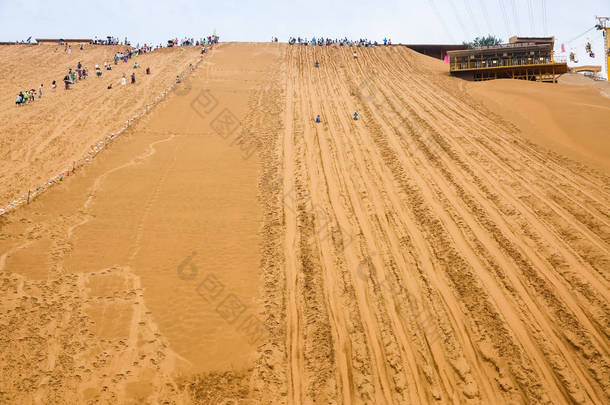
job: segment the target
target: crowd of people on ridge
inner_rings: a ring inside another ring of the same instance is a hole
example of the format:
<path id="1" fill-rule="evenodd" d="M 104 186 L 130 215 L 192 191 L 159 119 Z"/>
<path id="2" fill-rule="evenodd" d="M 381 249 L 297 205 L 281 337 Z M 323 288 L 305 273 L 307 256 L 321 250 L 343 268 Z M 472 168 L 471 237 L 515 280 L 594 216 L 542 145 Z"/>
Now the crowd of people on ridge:
<path id="1" fill-rule="evenodd" d="M 86 79 L 89 75 L 89 69 L 79 61 L 76 68 L 68 68 L 67 74 L 63 77 L 64 89 L 68 90 L 79 81 Z M 122 52 L 117 52 L 113 58 L 114 65 L 118 65 L 119 61 L 126 63 L 134 56 L 144 54 L 164 47 L 160 44 L 154 48 L 145 44 L 140 47 L 139 43 L 135 49 L 128 49 Z M 183 40 L 179 42 L 177 38 L 168 41 L 168 47 L 178 46 L 178 42 L 182 46 L 202 46 L 201 54 L 204 54 L 206 45 L 218 43 L 219 39 L 218 35 L 212 35 L 195 41 L 193 38 Z M 43 83 L 38 88 L 38 92 L 34 89 L 20 91 L 15 101 L 17 106 L 33 103 L 36 98 L 36 94 L 40 100 L 43 94 Z M 127 39 L 121 44 L 117 38 L 109 36 L 107 40 L 100 40 L 96 38 L 92 43 L 97 45 L 130 45 Z M 72 45 L 67 43 L 63 39 L 58 41 L 58 45 L 65 46 L 64 51 L 70 56 L 72 52 Z M 139 64 L 136 61 L 133 66 L 134 71 L 130 74 L 130 84 L 136 84 L 136 75 L 135 70 L 139 68 Z M 95 64 L 95 71 L 98 78 L 103 77 L 103 71 L 99 64 Z M 104 70 L 108 71 L 112 71 L 112 63 L 104 60 L 103 65 Z M 126 74 L 123 74 L 120 81 L 121 85 L 126 85 L 127 81 Z M 57 85 L 57 81 L 53 80 L 51 84 L 51 89 L 56 89 Z M 150 67 L 146 67 L 145 74 L 150 76 L 151 72 Z M 85 44 L 81 42 L 79 50 L 84 50 Z M 112 90 L 113 86 L 111 82 L 106 88 Z"/>
<path id="2" fill-rule="evenodd" d="M 335 45 L 344 46 L 369 47 L 382 45 L 377 41 L 373 41 L 366 39 L 350 40 L 346 37 L 342 39 L 334 39 L 321 37 L 319 38 L 313 38 L 310 40 L 306 38 L 296 37 L 289 37 L 289 44 L 292 45 L 299 44 L 297 45 L 328 46 Z M 392 45 L 391 39 L 387 38 L 383 38 L 383 45 L 386 46 Z M 273 42 L 278 42 L 275 37 Z"/>
<path id="3" fill-rule="evenodd" d="M 168 47 L 179 46 L 177 45 L 184 46 L 201 46 L 213 44 L 218 43 L 219 39 L 218 35 L 212 35 L 207 37 L 203 37 L 197 40 L 193 38 L 188 38 L 186 37 L 179 41 L 178 38 L 168 40 Z"/>

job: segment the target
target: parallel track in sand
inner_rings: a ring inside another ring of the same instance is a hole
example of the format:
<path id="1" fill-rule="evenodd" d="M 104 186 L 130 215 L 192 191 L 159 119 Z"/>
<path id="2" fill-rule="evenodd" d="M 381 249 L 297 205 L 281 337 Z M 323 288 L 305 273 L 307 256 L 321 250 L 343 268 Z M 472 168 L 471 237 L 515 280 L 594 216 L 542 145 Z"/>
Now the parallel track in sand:
<path id="1" fill-rule="evenodd" d="M 447 75 L 436 62 L 403 47 L 358 48 L 356 60 L 350 48 L 231 43 L 216 46 L 178 91 L 83 170 L 29 205 L 0 218 L 0 350 L 4 355 L 0 367 L 0 402 L 224 403 L 297 404 L 464 404 L 607 404 L 610 399 L 610 180 L 602 173 L 529 142 L 516 126 L 467 93 L 468 85 Z M 242 323 L 218 312 L 217 292 L 240 299 L 249 314 L 265 323 L 267 333 L 253 344 Z M 225 138 L 219 118 L 227 112 L 242 124 L 239 137 Z M 249 135 L 259 147 L 252 161 L 242 155 Z"/>
<path id="2" fill-rule="evenodd" d="M 462 93 L 457 81 L 418 69 L 419 56 L 404 48 L 362 49 L 355 60 L 349 48 L 288 47 L 286 60 L 282 139 L 267 141 L 267 148 L 277 148 L 263 164 L 276 164 L 265 189 L 268 211 L 266 237 L 277 241 L 275 248 L 265 249 L 263 263 L 285 263 L 265 273 L 267 279 L 283 280 L 267 292 L 269 326 L 276 332 L 272 350 L 263 351 L 263 364 L 274 363 L 275 375 L 260 374 L 272 392 L 285 391 L 286 397 L 267 398 L 290 403 L 606 403 L 610 397 L 609 316 L 610 191 L 608 179 L 524 141 L 515 129 Z M 277 318 L 277 308 L 285 308 L 285 317 Z M 354 111 L 360 112 L 360 121 L 350 119 Z M 318 113 L 323 117 L 319 125 L 312 120 Z"/>

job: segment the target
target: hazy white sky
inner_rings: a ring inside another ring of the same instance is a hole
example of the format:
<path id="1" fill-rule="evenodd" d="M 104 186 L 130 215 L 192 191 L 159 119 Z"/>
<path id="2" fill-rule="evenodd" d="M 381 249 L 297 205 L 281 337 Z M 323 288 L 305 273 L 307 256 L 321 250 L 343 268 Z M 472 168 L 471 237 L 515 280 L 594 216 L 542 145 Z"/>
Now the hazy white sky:
<path id="1" fill-rule="evenodd" d="M 558 45 L 565 41 L 567 52 L 573 47 L 582 64 L 602 64 L 602 32 L 594 30 L 571 44 L 566 43 L 593 26 L 595 15 L 610 16 L 610 0 L 394 0 L 385 2 L 356 0 L 322 1 L 221 0 L 216 2 L 185 0 L 89 0 L 76 2 L 49 0 L 0 0 L 0 41 L 22 40 L 28 37 L 88 37 L 112 35 L 122 39 L 126 36 L 134 43 L 161 43 L 172 37 L 199 37 L 210 34 L 215 28 L 223 41 L 267 41 L 275 35 L 285 42 L 290 35 L 366 38 L 381 40 L 387 35 L 396 43 L 460 43 L 475 36 L 492 33 L 506 40 L 509 35 L 555 35 Z M 598 58 L 593 60 L 584 54 L 584 43 L 587 38 L 592 42 Z"/>

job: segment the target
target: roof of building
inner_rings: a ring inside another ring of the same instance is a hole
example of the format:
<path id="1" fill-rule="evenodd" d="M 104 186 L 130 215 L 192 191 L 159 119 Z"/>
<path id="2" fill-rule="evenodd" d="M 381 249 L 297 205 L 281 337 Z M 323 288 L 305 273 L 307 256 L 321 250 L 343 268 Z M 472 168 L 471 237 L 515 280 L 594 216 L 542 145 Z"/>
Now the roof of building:
<path id="1" fill-rule="evenodd" d="M 548 37 L 525 37 L 513 36 L 509 38 L 509 43 L 513 44 L 514 43 L 537 43 L 535 44 L 547 43 L 554 44 L 554 36 Z"/>
<path id="2" fill-rule="evenodd" d="M 486 46 L 469 49 L 448 51 L 447 53 L 451 56 L 463 56 L 477 54 L 492 54 L 500 52 L 526 51 L 545 50 L 552 50 L 552 45 L 549 43 L 526 43 L 519 42 L 515 43 L 503 44 L 495 46 Z"/>

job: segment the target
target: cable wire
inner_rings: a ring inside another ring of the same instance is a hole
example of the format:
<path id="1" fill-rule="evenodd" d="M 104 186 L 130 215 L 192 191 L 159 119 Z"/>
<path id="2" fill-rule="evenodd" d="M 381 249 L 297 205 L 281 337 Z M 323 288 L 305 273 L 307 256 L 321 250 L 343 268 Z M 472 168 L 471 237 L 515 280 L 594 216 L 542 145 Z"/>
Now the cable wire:
<path id="1" fill-rule="evenodd" d="M 527 0 L 528 5 L 528 9 L 530 26 L 530 36 L 534 36 L 535 34 L 535 23 L 532 0 Z"/>
<path id="2" fill-rule="evenodd" d="M 505 23 L 506 28 L 507 38 L 511 37 L 510 36 L 510 32 L 511 30 L 509 22 L 509 18 L 506 11 L 505 5 L 503 0 L 498 0 L 498 5 L 499 3 L 501 13 Z"/>
<path id="3" fill-rule="evenodd" d="M 543 31 L 545 36 L 548 35 L 548 26 L 547 13 L 546 0 L 542 0 L 541 5 L 542 3 L 542 9 L 543 19 L 542 17 L 543 25 Z"/>
<path id="4" fill-rule="evenodd" d="M 487 27 L 489 31 L 488 34 L 492 34 L 495 31 L 491 22 L 488 11 L 486 5 L 486 0 L 480 0 L 480 7 L 483 12 L 483 14 Z"/>
<path id="5" fill-rule="evenodd" d="M 563 43 L 567 45 L 572 43 L 581 37 L 585 35 L 591 31 L 596 29 L 595 25 L 584 32 L 575 37 L 568 41 Z"/>
<path id="6" fill-rule="evenodd" d="M 443 28 L 445 32 L 454 44 L 456 42 L 455 37 L 449 29 L 447 24 L 445 24 L 445 22 L 440 13 L 434 1 L 435 0 L 429 0 L 430 5 L 438 20 L 440 24 Z"/>
<path id="7" fill-rule="evenodd" d="M 516 2 L 516 0 L 511 0 L 510 4 L 511 4 L 513 14 L 515 22 L 515 26 L 516 30 L 515 35 L 519 35 L 521 31 L 520 21 L 519 17 L 518 8 Z"/>
<path id="8" fill-rule="evenodd" d="M 458 9 L 457 8 L 454 3 L 453 0 L 449 0 L 449 2 L 452 8 L 453 8 L 453 12 L 456 19 L 461 28 L 465 38 L 469 38 L 469 33 L 467 28 L 463 21 Z"/>
<path id="9" fill-rule="evenodd" d="M 473 23 L 476 30 L 478 36 L 479 34 L 482 35 L 482 32 L 478 23 L 477 19 L 476 19 L 474 14 L 470 5 L 470 0 L 464 0 L 465 7 L 470 18 L 470 21 Z"/>

